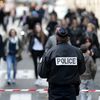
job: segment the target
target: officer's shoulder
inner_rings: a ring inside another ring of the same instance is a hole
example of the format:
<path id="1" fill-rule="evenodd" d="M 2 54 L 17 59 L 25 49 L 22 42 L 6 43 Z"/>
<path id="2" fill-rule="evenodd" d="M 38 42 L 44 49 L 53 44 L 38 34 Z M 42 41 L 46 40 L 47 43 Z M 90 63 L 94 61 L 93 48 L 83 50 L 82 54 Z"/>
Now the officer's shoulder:
<path id="1" fill-rule="evenodd" d="M 72 45 L 70 45 L 75 51 L 79 53 L 80 51 L 82 53 L 79 47 L 76 47 Z"/>
<path id="2" fill-rule="evenodd" d="M 81 49 L 77 47 L 70 44 L 69 45 L 70 47 L 76 50 L 80 50 Z"/>

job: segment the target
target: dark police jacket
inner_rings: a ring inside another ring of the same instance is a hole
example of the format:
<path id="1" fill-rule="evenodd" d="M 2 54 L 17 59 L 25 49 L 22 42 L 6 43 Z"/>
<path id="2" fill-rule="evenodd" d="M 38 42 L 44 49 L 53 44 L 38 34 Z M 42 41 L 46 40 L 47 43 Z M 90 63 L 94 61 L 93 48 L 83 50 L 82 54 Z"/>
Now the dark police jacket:
<path id="1" fill-rule="evenodd" d="M 80 82 L 80 75 L 84 73 L 85 69 L 84 57 L 83 56 L 82 52 L 77 48 L 69 44 L 65 43 L 60 43 L 62 44 L 59 44 L 52 48 L 47 52 L 44 54 L 40 61 L 39 70 L 39 74 L 41 78 L 47 78 L 47 79 L 50 85 L 51 84 L 55 84 L 62 85 L 73 84 L 79 82 Z"/>

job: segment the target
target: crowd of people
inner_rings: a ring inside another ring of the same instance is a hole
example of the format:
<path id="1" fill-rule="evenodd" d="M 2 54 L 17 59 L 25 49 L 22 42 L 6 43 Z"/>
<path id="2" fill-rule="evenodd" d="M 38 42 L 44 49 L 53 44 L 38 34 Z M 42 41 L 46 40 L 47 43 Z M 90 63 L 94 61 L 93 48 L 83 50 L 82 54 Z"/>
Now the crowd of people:
<path id="1" fill-rule="evenodd" d="M 14 28 L 10 29 L 9 33 L 7 27 L 10 25 L 8 24 L 13 25 L 16 20 L 20 21 L 19 22 L 17 27 L 21 27 L 22 29 L 27 27 L 26 31 L 25 32 L 27 33 L 25 38 L 30 46 L 27 47 L 30 53 L 31 53 L 35 68 L 35 76 L 37 80 L 38 78 L 38 74 L 37 70 L 38 60 L 42 57 L 43 53 L 48 51 L 48 50 L 54 46 L 56 46 L 56 36 L 55 34 L 57 30 L 57 28 L 61 26 L 62 27 L 67 30 L 68 30 L 69 38 L 69 44 L 70 44 L 77 47 L 81 49 L 84 55 L 85 59 L 86 67 L 86 71 L 81 77 L 82 82 L 80 86 L 81 89 L 88 88 L 93 80 L 94 80 L 96 72 L 96 58 L 99 58 L 100 56 L 100 47 L 97 34 L 99 27 L 98 19 L 96 17 L 93 11 L 89 12 L 85 9 L 77 8 L 76 11 L 71 9 L 68 9 L 68 11 L 63 19 L 58 19 L 57 13 L 53 10 L 49 15 L 48 21 L 47 25 L 45 29 L 47 30 L 48 34 L 48 35 L 44 33 L 42 20 L 46 17 L 45 16 L 46 9 L 44 9 L 41 7 L 35 6 L 31 6 L 29 11 L 28 13 L 24 11 L 23 14 L 23 16 L 17 18 L 16 15 L 16 9 L 14 9 L 10 12 L 5 13 L 3 10 L 3 8 L 0 8 L 0 25 L 2 25 L 4 30 L 7 34 L 8 31 L 7 38 L 4 42 L 1 35 L 0 36 L 0 59 L 3 58 L 6 60 L 7 64 L 7 72 L 8 78 L 7 82 L 9 86 L 11 83 L 15 83 L 16 77 L 17 63 L 17 59 L 20 49 L 22 41 L 23 40 L 18 39 L 17 35 L 20 34 Z M 11 69 L 11 65 L 13 65 L 13 69 L 14 73 L 13 75 L 13 79 L 11 79 L 11 73 L 10 75 Z M 81 100 L 89 100 L 87 99 L 83 99 L 87 97 L 83 94 Z"/>

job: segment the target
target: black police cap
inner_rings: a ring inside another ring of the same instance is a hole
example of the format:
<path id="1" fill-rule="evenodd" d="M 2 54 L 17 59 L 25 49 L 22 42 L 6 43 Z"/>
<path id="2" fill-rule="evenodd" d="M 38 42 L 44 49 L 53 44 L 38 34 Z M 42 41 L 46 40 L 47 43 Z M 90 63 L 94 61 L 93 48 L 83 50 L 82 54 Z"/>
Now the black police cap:
<path id="1" fill-rule="evenodd" d="M 57 35 L 61 37 L 65 37 L 70 36 L 69 34 L 69 30 L 62 27 L 58 29 L 56 33 Z"/>

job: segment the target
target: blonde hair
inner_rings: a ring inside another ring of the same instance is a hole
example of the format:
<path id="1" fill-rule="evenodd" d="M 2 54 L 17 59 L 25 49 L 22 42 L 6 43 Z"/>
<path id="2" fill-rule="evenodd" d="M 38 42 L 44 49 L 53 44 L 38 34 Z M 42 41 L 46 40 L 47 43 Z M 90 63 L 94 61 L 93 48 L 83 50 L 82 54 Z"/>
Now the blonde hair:
<path id="1" fill-rule="evenodd" d="M 87 27 L 88 27 L 92 28 L 93 32 L 95 29 L 95 25 L 91 23 L 88 23 Z"/>

